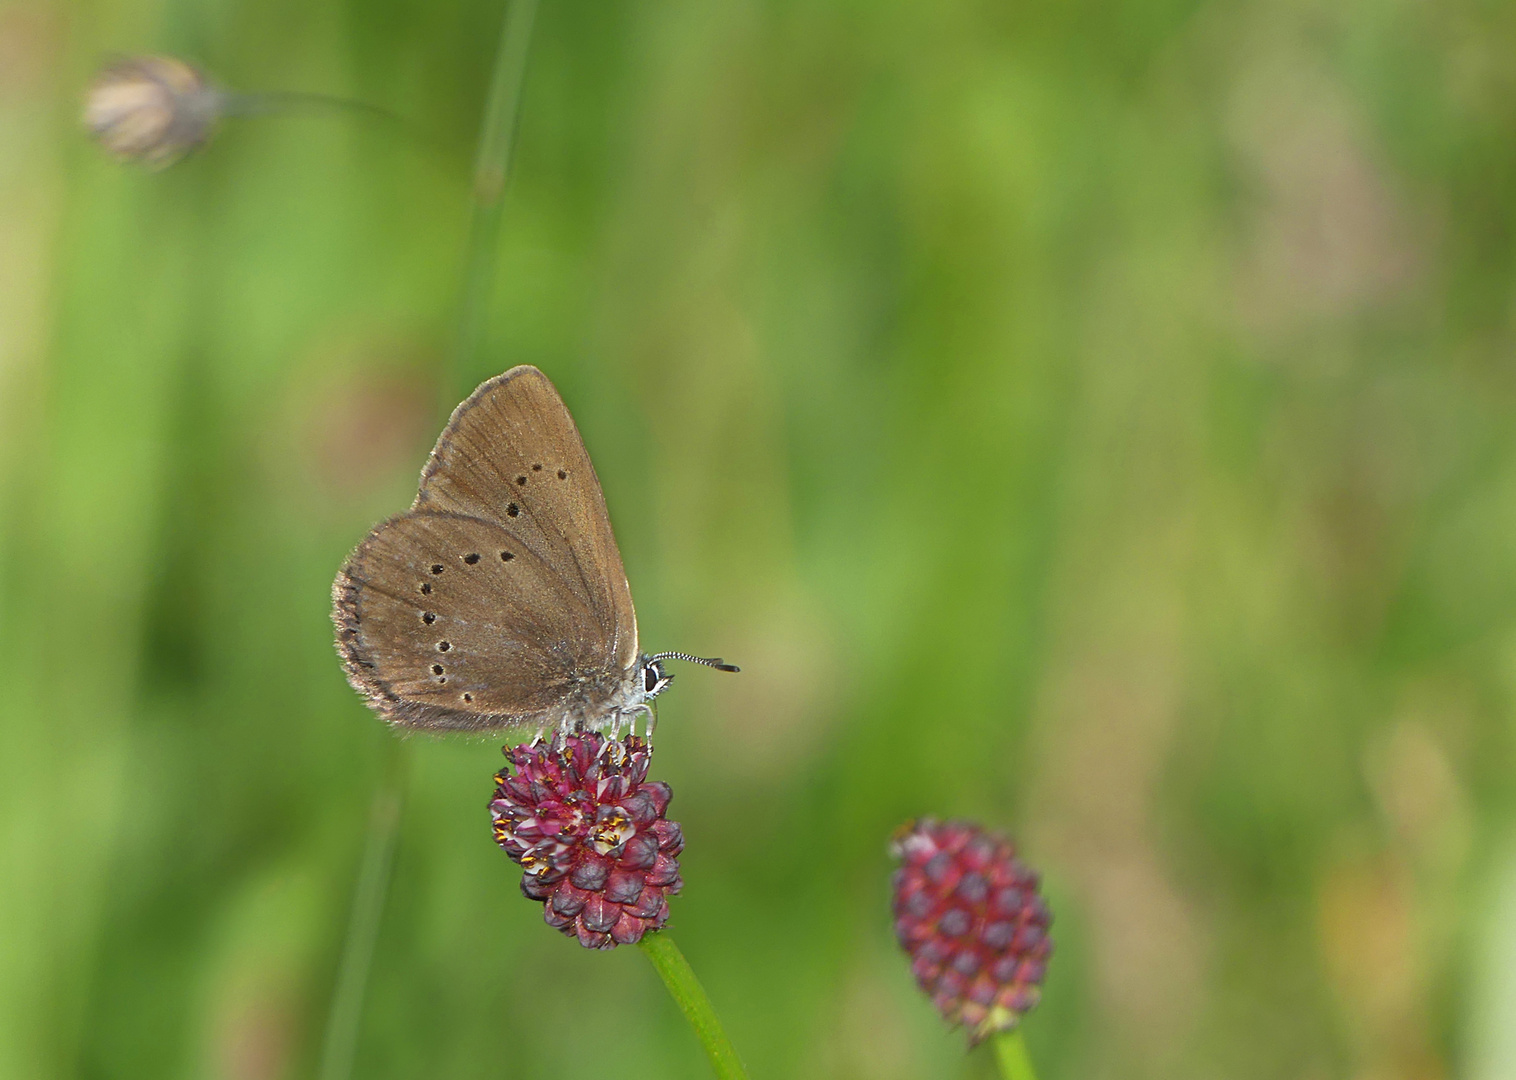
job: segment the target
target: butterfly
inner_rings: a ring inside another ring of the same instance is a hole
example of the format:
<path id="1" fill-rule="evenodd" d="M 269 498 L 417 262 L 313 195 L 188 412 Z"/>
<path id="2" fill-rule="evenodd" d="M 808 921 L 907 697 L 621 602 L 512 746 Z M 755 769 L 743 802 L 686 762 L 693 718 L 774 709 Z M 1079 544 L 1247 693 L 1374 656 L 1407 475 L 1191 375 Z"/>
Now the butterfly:
<path id="1" fill-rule="evenodd" d="M 651 704 L 673 681 L 662 661 L 677 659 L 737 672 L 719 658 L 700 658 L 677 652 L 642 654 L 631 594 L 598 479 L 571 415 L 551 381 L 536 367 L 521 365 L 485 382 L 454 411 L 424 467 L 412 508 L 376 526 L 349 556 L 332 585 L 336 645 L 350 683 L 384 719 L 402 728 L 447 732 L 608 730 L 614 739 L 642 715 L 649 735 L 655 719 Z"/>

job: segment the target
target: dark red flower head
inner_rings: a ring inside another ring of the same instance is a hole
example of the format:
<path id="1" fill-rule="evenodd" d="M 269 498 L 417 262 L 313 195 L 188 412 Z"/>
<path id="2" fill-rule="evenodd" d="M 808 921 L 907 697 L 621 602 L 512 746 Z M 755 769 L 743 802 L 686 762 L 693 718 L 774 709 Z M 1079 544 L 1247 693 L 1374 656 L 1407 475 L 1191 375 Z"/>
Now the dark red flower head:
<path id="1" fill-rule="evenodd" d="M 544 902 L 544 921 L 591 949 L 636 943 L 648 929 L 661 929 L 668 917 L 667 897 L 682 888 L 677 858 L 684 845 L 679 825 L 663 817 L 672 795 L 667 783 L 645 781 L 652 748 L 636 735 L 616 742 L 593 732 L 558 737 L 549 743 L 503 748 L 516 771 L 501 770 L 490 807 L 495 841 L 525 870 L 520 887 L 528 898 Z"/>
<path id="2" fill-rule="evenodd" d="M 914 978 L 949 1022 L 968 1026 L 971 1046 L 990 1034 L 1014 1028 L 1022 1015 L 1036 1004 L 1053 944 L 1046 934 L 1052 918 L 1038 892 L 1039 876 L 1016 858 L 1012 844 L 969 823 L 923 818 L 900 829 L 892 851 L 903 862 L 893 876 L 895 928 L 899 942 L 911 957 Z"/>

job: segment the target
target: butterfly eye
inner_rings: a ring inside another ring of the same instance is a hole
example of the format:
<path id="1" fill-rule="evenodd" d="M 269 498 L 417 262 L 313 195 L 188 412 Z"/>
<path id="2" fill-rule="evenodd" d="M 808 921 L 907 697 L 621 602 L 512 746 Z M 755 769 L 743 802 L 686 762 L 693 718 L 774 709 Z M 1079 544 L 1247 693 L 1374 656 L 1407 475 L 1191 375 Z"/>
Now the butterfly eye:
<path id="1" fill-rule="evenodd" d="M 650 660 L 643 669 L 644 679 L 644 692 L 649 696 L 653 696 L 662 690 L 667 684 L 669 680 L 659 662 Z"/>

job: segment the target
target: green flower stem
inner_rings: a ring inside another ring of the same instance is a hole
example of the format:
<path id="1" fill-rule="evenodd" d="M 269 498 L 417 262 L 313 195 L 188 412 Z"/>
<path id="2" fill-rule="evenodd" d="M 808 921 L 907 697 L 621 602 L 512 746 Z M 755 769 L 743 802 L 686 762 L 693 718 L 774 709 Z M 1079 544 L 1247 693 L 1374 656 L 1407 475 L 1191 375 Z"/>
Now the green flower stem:
<path id="1" fill-rule="evenodd" d="M 474 360 L 484 336 L 488 305 L 493 287 L 505 191 L 514 152 L 523 85 L 532 29 L 539 0 L 511 0 L 501 34 L 475 158 L 472 187 L 472 214 L 468 237 L 459 328 L 443 404 L 447 410 L 472 388 L 475 374 Z"/>
<path id="2" fill-rule="evenodd" d="M 222 100 L 224 115 L 244 117 L 305 111 L 359 114 L 399 124 L 401 118 L 391 110 L 364 102 L 326 94 L 298 91 L 261 91 L 263 92 L 226 93 Z"/>
<path id="3" fill-rule="evenodd" d="M 1026 1049 L 1020 1028 L 1018 1027 L 1012 1030 L 998 1033 L 993 1037 L 993 1047 L 1002 1077 L 1006 1080 L 1036 1080 L 1036 1075 Z"/>
<path id="4" fill-rule="evenodd" d="M 664 931 L 646 933 L 638 944 L 658 972 L 670 994 L 690 1024 L 707 1053 L 717 1077 L 721 1080 L 746 1080 L 746 1073 L 723 1029 L 710 1001 L 692 969 L 673 939 Z"/>
<path id="5" fill-rule="evenodd" d="M 394 851 L 403 806 L 408 756 L 407 748 L 397 740 L 390 740 L 385 778 L 375 795 L 348 924 L 325 1034 L 319 1076 L 320 1080 L 346 1080 L 351 1075 L 374 948 L 387 896 Z"/>
<path id="6" fill-rule="evenodd" d="M 466 261 L 459 338 L 449 370 L 444 372 L 439 390 L 446 415 L 472 385 L 472 363 L 483 332 L 485 312 L 493 283 L 504 191 L 510 167 L 530 37 L 538 0 L 510 0 L 497 52 L 474 167 L 472 198 L 473 207 Z M 319 1080 L 348 1080 L 351 1074 L 374 947 L 387 896 L 393 854 L 403 805 L 408 750 L 397 740 L 393 742 L 387 780 L 376 793 L 323 1046 Z M 368 108 L 312 94 L 272 94 L 245 98 L 248 113 L 284 104 Z"/>

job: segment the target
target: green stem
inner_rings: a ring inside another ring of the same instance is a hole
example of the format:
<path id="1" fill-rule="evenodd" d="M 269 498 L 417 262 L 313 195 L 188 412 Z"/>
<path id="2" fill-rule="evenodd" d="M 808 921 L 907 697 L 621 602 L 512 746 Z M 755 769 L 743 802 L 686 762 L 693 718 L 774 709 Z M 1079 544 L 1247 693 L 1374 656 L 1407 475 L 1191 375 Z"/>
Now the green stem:
<path id="1" fill-rule="evenodd" d="M 997 1033 L 993 1039 L 994 1051 L 1003 1080 L 1036 1080 L 1036 1075 L 1026 1048 L 1019 1026 L 1013 1030 Z"/>
<path id="2" fill-rule="evenodd" d="M 354 113 L 398 123 L 401 118 L 389 109 L 364 102 L 325 94 L 297 91 L 266 91 L 242 93 L 226 93 L 223 99 L 223 115 L 245 117 L 285 112 L 293 112 L 310 110 L 319 112 Z"/>
<path id="3" fill-rule="evenodd" d="M 443 404 L 447 409 L 473 386 L 474 360 L 484 336 L 488 306 L 493 286 L 504 195 L 514 152 L 523 85 L 532 29 L 539 0 L 511 0 L 501 33 L 475 159 L 472 188 L 472 211 L 465 261 L 463 295 L 458 334 Z"/>
<path id="4" fill-rule="evenodd" d="M 392 739 L 385 777 L 373 799 L 364 851 L 361 862 L 325 1035 L 319 1075 L 320 1080 L 347 1080 L 352 1071 L 370 968 L 387 895 L 395 845 L 404 799 L 407 752 L 403 745 Z"/>
<path id="5" fill-rule="evenodd" d="M 646 933 L 638 944 L 659 974 L 670 994 L 690 1024 L 709 1057 L 715 1073 L 720 1080 L 746 1080 L 746 1073 L 723 1029 L 711 1003 L 689 964 L 671 937 L 665 931 Z"/>
<path id="6" fill-rule="evenodd" d="M 464 281 L 460 331 L 450 370 L 444 374 L 440 391 L 446 411 L 468 390 L 473 358 L 481 338 L 493 279 L 504 192 L 511 162 L 530 37 L 538 0 L 510 0 L 497 52 L 474 166 L 472 200 L 473 204 Z M 392 859 L 403 803 L 406 750 L 396 740 L 390 761 L 389 778 L 376 794 L 323 1047 L 319 1080 L 347 1080 L 351 1073 L 374 946 L 386 900 Z M 307 94 L 264 95 L 261 100 L 271 106 L 280 103 L 338 106 L 349 103 Z"/>

